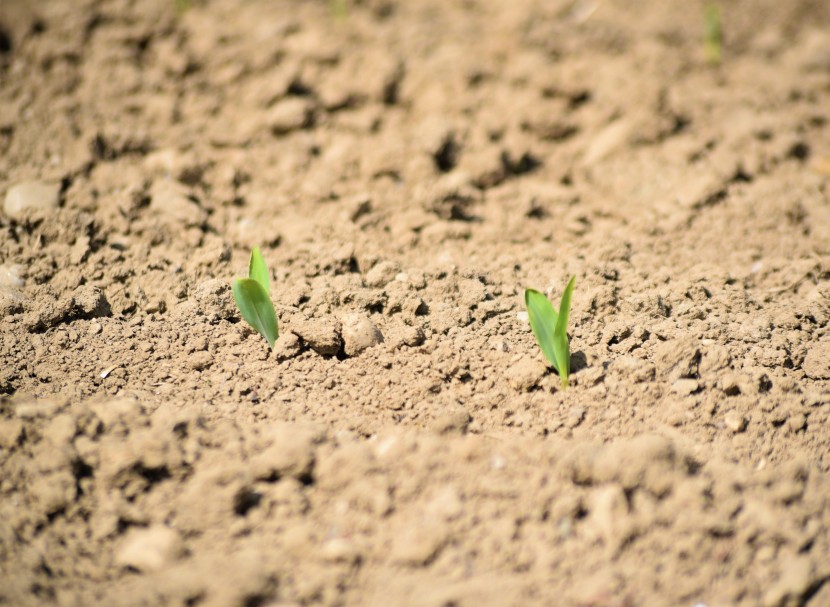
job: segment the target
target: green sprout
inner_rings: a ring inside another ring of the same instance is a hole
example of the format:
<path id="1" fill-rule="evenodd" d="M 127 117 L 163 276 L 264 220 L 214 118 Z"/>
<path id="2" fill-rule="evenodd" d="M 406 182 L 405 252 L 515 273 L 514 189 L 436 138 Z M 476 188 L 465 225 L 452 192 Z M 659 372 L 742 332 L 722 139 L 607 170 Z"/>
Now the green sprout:
<path id="1" fill-rule="evenodd" d="M 704 36 L 703 40 L 704 52 L 707 62 L 711 65 L 716 65 L 721 62 L 722 52 L 722 39 L 721 10 L 719 5 L 713 3 L 707 5 L 704 10 Z"/>
<path id="2" fill-rule="evenodd" d="M 329 10 L 331 15 L 335 20 L 342 21 L 346 20 L 348 16 L 348 5 L 347 0 L 330 0 L 329 5 Z"/>
<path id="3" fill-rule="evenodd" d="M 259 248 L 254 246 L 250 256 L 248 277 L 235 279 L 232 286 L 234 298 L 243 318 L 267 340 L 270 346 L 274 347 L 278 334 L 278 324 L 274 307 L 269 296 L 270 286 L 269 273 Z"/>
<path id="4" fill-rule="evenodd" d="M 576 277 L 572 277 L 568 283 L 562 296 L 558 313 L 544 294 L 532 289 L 525 289 L 525 302 L 531 327 L 537 342 L 544 355 L 559 375 L 563 389 L 568 387 L 568 383 L 570 371 L 570 350 L 567 329 L 571 299 Z"/>

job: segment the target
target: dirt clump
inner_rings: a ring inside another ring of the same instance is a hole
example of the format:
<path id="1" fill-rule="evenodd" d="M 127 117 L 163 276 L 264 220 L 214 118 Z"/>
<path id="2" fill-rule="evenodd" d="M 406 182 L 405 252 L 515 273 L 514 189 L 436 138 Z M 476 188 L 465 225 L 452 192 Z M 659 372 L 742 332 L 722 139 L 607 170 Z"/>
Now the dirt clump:
<path id="1" fill-rule="evenodd" d="M 589 605 L 596 607 L 655 604 L 819 607 L 830 603 L 830 333 L 830 118 L 827 101 L 830 6 L 810 1 L 723 6 L 723 61 L 708 63 L 701 41 L 702 3 L 551 2 L 352 2 L 224 1 L 14 0 L 0 4 L 0 579 L 0 605 Z M 539 351 L 523 309 L 525 287 L 556 295 L 573 275 L 571 387 L 563 389 Z M 280 331 L 274 350 L 240 318 L 230 286 L 258 245 L 269 265 Z"/>

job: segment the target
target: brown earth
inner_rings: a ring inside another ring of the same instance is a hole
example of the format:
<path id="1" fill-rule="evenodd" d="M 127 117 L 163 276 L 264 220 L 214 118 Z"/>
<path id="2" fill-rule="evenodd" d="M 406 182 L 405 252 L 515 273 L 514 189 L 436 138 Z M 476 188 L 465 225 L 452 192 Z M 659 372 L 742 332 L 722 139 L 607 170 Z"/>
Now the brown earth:
<path id="1" fill-rule="evenodd" d="M 340 2 L 119 0 L 3 0 L 0 11 L 0 311 L 0 604 L 234 606 L 364 605 L 799 606 L 830 606 L 830 9 L 820 0 L 723 2 L 723 62 L 707 63 L 701 38 L 704 3 L 657 0 L 396 1 Z M 531 285 L 558 296 L 571 274 L 577 277 L 571 324 L 574 376 L 566 392 L 546 367 L 523 314 L 522 290 Z M 240 320 L 229 289 L 256 244 L 271 267 L 281 333 L 275 352 Z"/>

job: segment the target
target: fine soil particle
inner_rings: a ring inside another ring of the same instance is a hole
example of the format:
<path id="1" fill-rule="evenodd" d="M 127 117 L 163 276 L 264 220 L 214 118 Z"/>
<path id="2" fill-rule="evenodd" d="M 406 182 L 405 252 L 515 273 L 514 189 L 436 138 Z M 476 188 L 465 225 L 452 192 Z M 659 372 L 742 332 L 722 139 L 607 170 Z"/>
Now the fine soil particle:
<path id="1" fill-rule="evenodd" d="M 368 0 L 364 2 L 109 0 L 0 1 L 0 582 L 2 605 L 411 605 L 683 605 L 820 606 L 830 604 L 830 41 L 830 4 L 805 0 L 724 4 L 722 62 L 711 65 L 702 46 L 704 2 L 537 2 Z M 576 277 L 570 324 L 572 384 L 566 391 L 539 351 L 523 310 L 524 288 L 541 289 L 557 302 L 570 276 Z M 239 318 L 230 285 L 246 268 L 252 246 L 263 248 L 281 332 L 274 349 Z"/>

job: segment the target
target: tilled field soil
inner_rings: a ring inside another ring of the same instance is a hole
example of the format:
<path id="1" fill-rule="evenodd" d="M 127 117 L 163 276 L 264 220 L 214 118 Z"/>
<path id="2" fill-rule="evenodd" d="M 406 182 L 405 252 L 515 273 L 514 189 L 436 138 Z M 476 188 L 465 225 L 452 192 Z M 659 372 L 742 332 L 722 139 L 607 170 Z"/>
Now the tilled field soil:
<path id="1" fill-rule="evenodd" d="M 0 605 L 294 606 L 335 605 L 450 607 L 489 606 L 830 606 L 830 13 L 827 1 L 724 1 L 722 63 L 707 62 L 702 41 L 704 3 L 673 0 L 354 1 L 210 0 L 4 0 L 0 5 L 0 544 Z M 577 278 L 571 319 L 572 387 L 563 391 L 533 340 L 522 301 L 525 286 L 547 291 L 556 302 L 571 275 Z M 229 284 L 244 273 L 252 246 L 263 248 L 282 332 L 274 350 L 239 319 Z"/>

